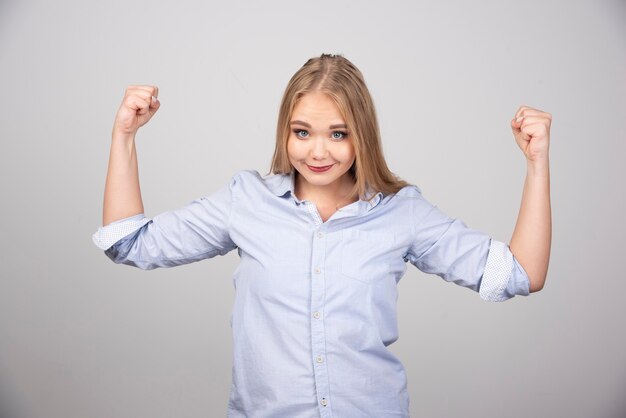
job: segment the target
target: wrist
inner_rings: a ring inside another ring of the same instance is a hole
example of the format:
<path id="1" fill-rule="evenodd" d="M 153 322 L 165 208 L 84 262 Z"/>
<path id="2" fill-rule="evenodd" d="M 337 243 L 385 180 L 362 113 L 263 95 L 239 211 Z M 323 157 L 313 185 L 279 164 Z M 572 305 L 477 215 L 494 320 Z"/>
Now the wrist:
<path id="1" fill-rule="evenodd" d="M 538 159 L 532 160 L 527 160 L 527 174 L 535 176 L 549 176 L 549 159 L 546 155 L 546 157 Z"/>
<path id="2" fill-rule="evenodd" d="M 123 158 L 130 158 L 132 161 L 133 156 L 136 152 L 135 138 L 135 134 L 119 132 L 114 132 L 112 136 L 111 147 L 111 154 L 119 155 L 123 155 Z"/>
<path id="3" fill-rule="evenodd" d="M 112 134 L 112 141 L 115 142 L 122 142 L 127 143 L 132 142 L 135 140 L 136 132 L 131 133 L 127 132 L 123 132 L 114 130 Z"/>

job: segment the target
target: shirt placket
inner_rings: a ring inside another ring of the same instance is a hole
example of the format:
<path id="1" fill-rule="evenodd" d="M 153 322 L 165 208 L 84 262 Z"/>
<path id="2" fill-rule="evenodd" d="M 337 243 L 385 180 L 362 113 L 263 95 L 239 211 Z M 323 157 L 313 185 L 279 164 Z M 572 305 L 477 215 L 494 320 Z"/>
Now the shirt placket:
<path id="1" fill-rule="evenodd" d="M 311 339 L 312 357 L 316 391 L 318 406 L 321 418 L 331 418 L 332 416 L 328 371 L 326 357 L 326 336 L 324 323 L 325 305 L 325 281 L 326 275 L 325 268 L 326 240 L 326 228 L 314 204 L 310 202 L 305 202 L 306 207 L 314 222 L 315 226 L 312 247 L 311 270 Z"/>

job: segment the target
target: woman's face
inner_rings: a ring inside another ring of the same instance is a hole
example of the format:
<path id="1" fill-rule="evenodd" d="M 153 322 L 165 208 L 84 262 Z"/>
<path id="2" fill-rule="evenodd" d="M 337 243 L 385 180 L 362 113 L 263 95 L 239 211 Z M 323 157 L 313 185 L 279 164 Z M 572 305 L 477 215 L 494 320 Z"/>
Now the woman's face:
<path id="1" fill-rule="evenodd" d="M 293 111 L 290 121 L 291 131 L 288 138 L 287 149 L 289 159 L 294 168 L 301 174 L 300 185 L 304 192 L 316 191 L 334 194 L 341 192 L 354 183 L 348 172 L 355 160 L 355 150 L 344 120 L 335 102 L 327 94 L 320 92 L 312 92 L 306 94 L 299 99 Z"/>

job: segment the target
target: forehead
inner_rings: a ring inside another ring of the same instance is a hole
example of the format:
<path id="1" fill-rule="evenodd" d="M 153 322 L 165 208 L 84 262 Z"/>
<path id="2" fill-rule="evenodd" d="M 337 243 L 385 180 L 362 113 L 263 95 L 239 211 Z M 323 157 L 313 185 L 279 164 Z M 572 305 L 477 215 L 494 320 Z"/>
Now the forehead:
<path id="1" fill-rule="evenodd" d="M 345 122 L 340 109 L 332 98 L 323 92 L 310 92 L 299 98 L 293 110 L 291 120 L 298 120 L 306 122 L 313 125 L 318 124 L 341 124 Z"/>

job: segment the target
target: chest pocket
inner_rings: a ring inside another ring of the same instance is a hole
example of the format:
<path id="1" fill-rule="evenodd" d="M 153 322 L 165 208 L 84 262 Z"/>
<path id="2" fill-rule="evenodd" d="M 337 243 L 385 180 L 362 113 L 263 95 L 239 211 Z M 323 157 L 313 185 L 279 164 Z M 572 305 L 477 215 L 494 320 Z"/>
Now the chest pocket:
<path id="1" fill-rule="evenodd" d="M 341 273 L 350 278 L 364 283 L 371 284 L 387 276 L 390 272 L 391 257 L 394 240 L 394 235 L 390 233 L 369 231 L 352 229 L 342 231 L 341 260 Z"/>

